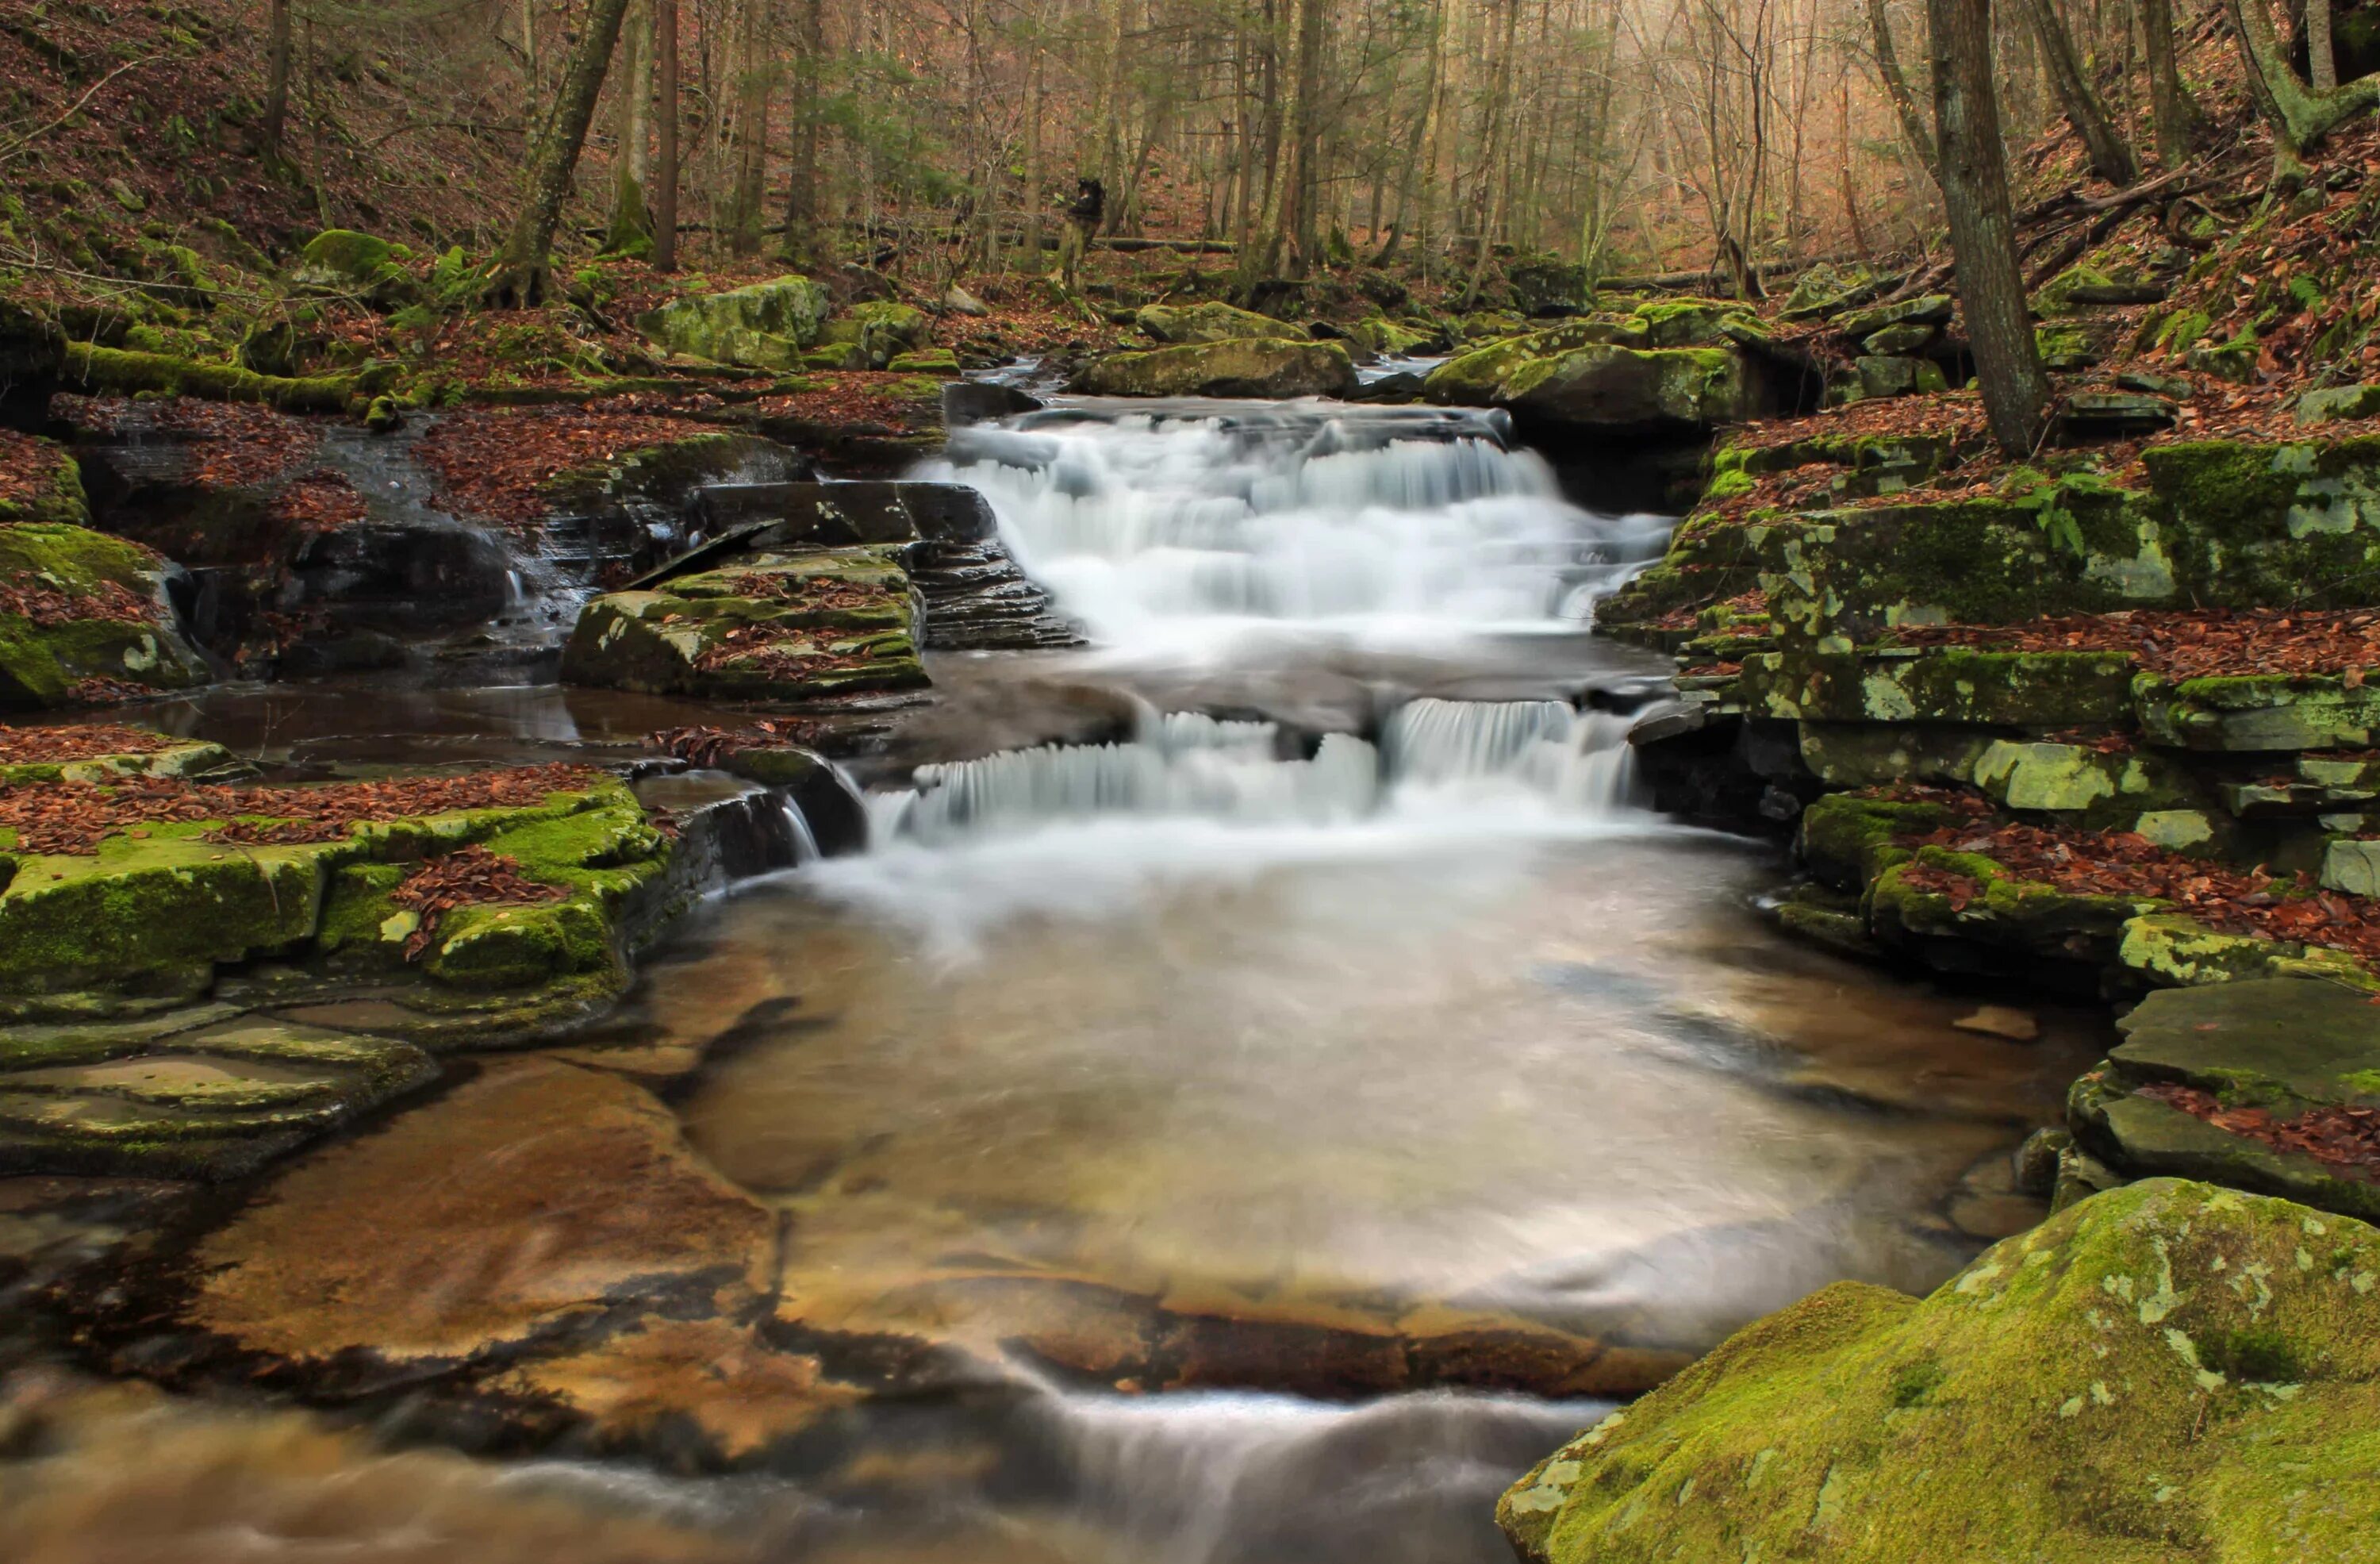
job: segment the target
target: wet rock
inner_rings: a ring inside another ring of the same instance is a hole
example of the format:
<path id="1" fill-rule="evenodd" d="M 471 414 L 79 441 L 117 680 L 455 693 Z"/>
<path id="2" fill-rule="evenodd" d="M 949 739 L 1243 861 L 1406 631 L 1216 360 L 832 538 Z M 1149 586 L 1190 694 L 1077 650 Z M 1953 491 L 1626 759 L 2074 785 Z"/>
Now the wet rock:
<path id="1" fill-rule="evenodd" d="M 435 1072 L 428 1054 L 402 1041 L 249 1017 L 219 1020 L 228 1007 L 203 1006 L 130 1023 L 0 1027 L 0 1172 L 29 1169 L 97 1176 L 218 1179 L 239 1177 L 393 1097 L 427 1082 Z"/>
<path id="2" fill-rule="evenodd" d="M 2266 979 L 2222 983 L 2152 994 L 2118 1022 L 2127 1040 L 2074 1086 L 2068 1108 L 2076 1143 L 2123 1177 L 2181 1176 L 2289 1198 L 2368 1218 L 2380 1214 L 2380 1183 L 2370 1166 L 2275 1143 L 2275 1130 L 2331 1110 L 2380 1108 L 2380 1015 L 2364 992 L 2309 979 Z M 2145 1088 L 2183 1086 L 2203 1094 L 2197 1114 Z M 2253 1110 L 2227 1128 L 2209 1116 L 2229 1109 Z"/>
<path id="3" fill-rule="evenodd" d="M 1075 376 L 1074 388 L 1092 395 L 1123 397 L 1193 396 L 1273 398 L 1342 395 L 1355 388 L 1354 363 L 1343 345 L 1269 338 L 1233 338 L 1107 356 L 1087 363 Z"/>
<path id="4" fill-rule="evenodd" d="M 802 368 L 806 350 L 818 342 L 832 303 L 824 287 L 799 275 L 788 275 L 718 294 L 680 299 L 637 318 L 637 328 L 663 349 L 721 363 L 775 370 Z"/>
<path id="5" fill-rule="evenodd" d="M 675 578 L 655 589 L 610 593 L 588 604 L 564 652 L 563 673 L 565 681 L 655 693 L 686 693 L 731 699 L 795 700 L 917 688 L 928 682 L 918 654 L 918 615 L 893 544 L 738 556 L 721 568 Z"/>
<path id="6" fill-rule="evenodd" d="M 905 303 L 885 300 L 859 301 L 818 329 L 817 347 L 804 356 L 804 363 L 814 369 L 850 371 L 924 368 L 896 361 L 917 354 L 926 346 L 931 324 L 922 311 Z M 955 360 L 945 351 L 931 366 L 939 372 L 947 360 L 950 373 L 957 373 Z"/>
<path id="7" fill-rule="evenodd" d="M 1243 339 L 1298 340 L 1307 334 L 1299 326 L 1215 300 L 1190 306 L 1150 305 L 1140 309 L 1133 318 L 1140 330 L 1160 342 L 1172 345 L 1209 343 Z"/>
<path id="8" fill-rule="evenodd" d="M 1706 428 L 1753 416 L 1762 405 L 1756 376 L 1733 346 L 1662 348 L 1629 347 L 1617 340 L 1562 347 L 1565 334 L 1587 335 L 1586 328 L 1558 328 L 1554 332 L 1502 342 L 1451 360 L 1431 373 L 1423 386 L 1427 399 L 1440 405 L 1501 406 L 1522 416 L 1572 428 L 1621 432 Z M 1603 333 L 1649 342 L 1652 333 L 1627 321 L 1615 324 L 1590 323 Z"/>
<path id="9" fill-rule="evenodd" d="M 944 386 L 941 395 L 944 425 L 953 430 L 968 424 L 989 422 L 1038 409 L 1043 405 L 1039 399 L 1012 385 L 976 381 L 959 381 Z"/>
<path id="10" fill-rule="evenodd" d="M 1864 1284 L 1839 1283 L 1740 1332 L 1684 1374 L 1558 1450 L 1505 1493 L 1497 1518 L 1523 1558 L 1544 1564 L 1809 1555 L 1856 1564 L 1946 1556 L 2119 1561 L 2159 1551 L 2252 1552 L 2282 1534 L 2293 1558 L 2355 1558 L 2376 1496 L 2359 1444 L 2380 1430 L 2380 1338 L 2355 1326 L 2380 1260 L 2380 1234 L 2358 1222 L 2202 1184 L 2159 1179 L 2084 1201 L 2035 1230 L 2004 1241 L 1922 1301 Z"/>
<path id="11" fill-rule="evenodd" d="M 2021 1042 L 2029 1042 L 2040 1037 L 2039 1020 L 2030 1012 L 2004 1006 L 1985 1005 L 1971 1014 L 1955 1020 L 1951 1024 L 1959 1030 Z"/>
<path id="12" fill-rule="evenodd" d="M 2341 676 L 2209 676 L 2177 681 L 2143 676 L 2137 703 L 2142 728 L 2151 742 L 2192 751 L 2277 751 L 2365 748 L 2380 727 L 2380 686 L 2350 684 Z"/>

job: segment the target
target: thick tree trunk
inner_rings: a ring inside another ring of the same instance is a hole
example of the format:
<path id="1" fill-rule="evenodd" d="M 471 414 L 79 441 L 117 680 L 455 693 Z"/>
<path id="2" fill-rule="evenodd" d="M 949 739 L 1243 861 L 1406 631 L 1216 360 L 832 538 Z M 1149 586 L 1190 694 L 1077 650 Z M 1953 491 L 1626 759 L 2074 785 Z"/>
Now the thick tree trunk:
<path id="1" fill-rule="evenodd" d="M 268 77 L 262 130 L 263 153 L 269 160 L 279 160 L 284 154 L 293 51 L 290 0 L 271 0 L 268 31 Z"/>
<path id="2" fill-rule="evenodd" d="M 2168 167 L 2177 167 L 2187 161 L 2199 116 L 2196 106 L 2179 76 L 2176 32 L 2171 0 L 2141 0 L 2155 141 L 2160 161 Z"/>
<path id="3" fill-rule="evenodd" d="M 609 253 L 634 257 L 650 256 L 654 227 L 646 197 L 647 155 L 651 59 L 651 14 L 648 0 L 632 0 L 624 25 L 624 60 L 618 99 L 612 208 L 602 249 Z"/>
<path id="4" fill-rule="evenodd" d="M 628 0 L 590 0 L 583 30 L 566 68 L 556 110 L 532 156 L 525 184 L 524 204 L 485 287 L 484 298 L 497 307 L 530 307 L 541 301 L 549 292 L 552 249 L 556 227 L 618 38 Z"/>
<path id="5" fill-rule="evenodd" d="M 1954 253 L 1957 286 L 1988 421 L 1997 442 L 2012 456 L 2029 453 L 2039 441 L 2052 391 L 2038 354 L 2019 260 L 1995 92 L 1988 0 L 1928 0 L 1940 186 Z"/>
<path id="6" fill-rule="evenodd" d="M 2091 168 L 2119 189 L 2135 182 L 2138 177 L 2138 162 L 2084 71 L 2071 36 L 2055 7 L 2055 0 L 2019 0 L 2038 38 L 2059 104 L 2083 141 Z"/>
<path id="7" fill-rule="evenodd" d="M 2301 168 L 2297 154 L 2316 144 L 2345 121 L 2380 106 L 2380 74 L 2368 75 L 2325 92 L 2312 92 L 2297 78 L 2280 46 L 2265 0 L 2228 0 L 2229 12 L 2250 69 L 2258 102 L 2276 131 L 2277 173 L 2288 183 Z"/>
<path id="8" fill-rule="evenodd" d="M 823 0 L 795 0 L 796 53 L 792 104 L 790 177 L 783 253 L 789 262 L 805 266 L 817 265 L 822 257 L 819 106 L 823 59 Z"/>
<path id="9" fill-rule="evenodd" d="M 652 206 L 655 229 L 651 263 L 662 272 L 675 270 L 677 214 L 680 181 L 679 147 L 680 86 L 678 48 L 679 0 L 653 0 L 655 67 L 658 95 L 654 186 Z"/>
<path id="10" fill-rule="evenodd" d="M 1321 68 L 1325 23 L 1329 0 L 1301 0 L 1296 41 L 1290 172 L 1290 209 L 1284 217 L 1284 233 L 1297 271 L 1302 274 L 1322 258 L 1318 225 L 1321 124 Z"/>
<path id="11" fill-rule="evenodd" d="M 2310 84 L 2317 92 L 2326 92 L 2338 86 L 2336 57 L 2333 36 L 2333 17 L 2330 0 L 2305 0 L 2305 30 L 2308 47 Z"/>
<path id="12" fill-rule="evenodd" d="M 1934 135 L 1909 85 L 1898 56 L 1884 0 L 1867 0 L 1867 12 L 1879 76 L 1899 117 L 1906 142 L 1929 173 L 1935 172 L 1937 161 Z"/>

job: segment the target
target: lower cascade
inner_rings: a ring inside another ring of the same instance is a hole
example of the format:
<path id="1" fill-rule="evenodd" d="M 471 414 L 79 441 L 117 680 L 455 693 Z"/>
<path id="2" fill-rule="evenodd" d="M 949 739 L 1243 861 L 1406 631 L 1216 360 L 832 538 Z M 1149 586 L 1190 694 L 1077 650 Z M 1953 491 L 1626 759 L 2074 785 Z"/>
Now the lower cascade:
<path id="1" fill-rule="evenodd" d="M 1323 734 L 1310 755 L 1297 755 L 1295 736 L 1273 722 L 1222 720 L 1195 713 L 1146 714 L 1130 741 L 1093 745 L 1050 745 L 916 768 L 913 787 L 870 795 L 872 839 L 935 842 L 1107 816 L 1196 817 L 1245 825 L 1344 823 L 1465 787 L 1522 795 L 1584 814 L 1611 814 L 1629 806 L 1633 774 L 1625 736 L 1632 718 L 1604 712 L 1580 712 L 1559 701 L 1467 702 L 1424 698 L 1399 707 L 1387 721 L 1379 745 L 1345 733 Z"/>

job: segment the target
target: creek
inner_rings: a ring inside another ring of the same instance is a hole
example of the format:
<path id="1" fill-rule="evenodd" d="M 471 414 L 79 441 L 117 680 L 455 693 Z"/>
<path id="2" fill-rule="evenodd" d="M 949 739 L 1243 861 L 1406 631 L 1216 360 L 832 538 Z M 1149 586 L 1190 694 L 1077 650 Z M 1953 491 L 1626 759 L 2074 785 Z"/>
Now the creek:
<path id="1" fill-rule="evenodd" d="M 937 655 L 927 736 L 852 761 L 871 824 L 869 848 L 749 881 L 704 907 L 650 962 L 612 1032 L 704 1056 L 668 1097 L 697 1151 L 781 1216 L 776 1321 L 794 1333 L 921 1338 L 991 1368 L 869 1408 L 791 1472 L 669 1478 L 632 1465 L 381 1454 L 267 1414 L 132 1405 L 82 1411 L 24 1513 L 34 1539 L 85 1533 L 178 1558 L 284 1558 L 350 1545 L 367 1558 L 436 1558 L 439 1539 L 472 1538 L 476 1556 L 1282 1564 L 1458 1564 L 1509 1556 L 1489 1518 L 1496 1492 L 1562 1438 L 1749 1319 L 1845 1277 L 1923 1291 L 2040 1210 L 2011 1191 L 2006 1155 L 2101 1046 L 2093 1017 L 2044 1009 L 2042 1039 L 2022 1045 L 1953 1028 L 1976 1002 L 1784 942 L 1756 903 L 1784 874 L 1775 849 L 1666 823 L 1639 800 L 1624 733 L 1659 696 L 1667 662 L 1593 636 L 1594 599 L 1660 552 L 1666 520 L 1593 510 L 1593 474 L 1559 474 L 1485 415 L 1306 404 L 1073 404 L 963 430 L 917 476 L 973 484 L 990 499 L 1011 554 L 1087 631 L 1079 650 Z M 380 761 L 423 743 L 474 760 L 602 751 L 700 708 L 545 688 L 430 693 L 358 710 L 333 690 L 228 694 L 192 705 L 192 724 L 240 731 L 289 760 Z M 1050 717 L 1088 704 L 1121 715 L 1092 742 Z M 145 1487 L 122 1469 L 128 1424 L 149 1454 Z"/>

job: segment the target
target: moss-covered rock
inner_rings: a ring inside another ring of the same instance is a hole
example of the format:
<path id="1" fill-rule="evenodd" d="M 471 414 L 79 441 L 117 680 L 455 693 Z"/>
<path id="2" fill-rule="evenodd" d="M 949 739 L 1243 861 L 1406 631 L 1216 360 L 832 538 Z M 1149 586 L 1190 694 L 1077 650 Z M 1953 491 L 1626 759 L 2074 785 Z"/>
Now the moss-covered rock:
<path id="1" fill-rule="evenodd" d="M 261 403 L 290 411 L 339 412 L 377 383 L 364 374 L 287 377 L 258 373 L 238 364 L 208 362 L 169 353 L 115 348 L 78 341 L 67 345 L 64 379 L 74 390 L 125 396 L 188 396 L 215 400 Z"/>
<path id="2" fill-rule="evenodd" d="M 755 553 L 720 569 L 673 579 L 654 590 L 615 593 L 595 599 L 583 610 L 564 654 L 563 678 L 569 682 L 661 693 L 691 693 L 719 698 L 797 700 L 918 687 L 927 682 L 917 647 L 917 611 L 894 545 L 782 555 Z"/>
<path id="3" fill-rule="evenodd" d="M 1208 301 L 1188 306 L 1151 305 L 1141 308 L 1133 318 L 1138 328 L 1160 343 L 1172 345 L 1206 343 L 1243 339 L 1301 339 L 1307 335 L 1302 327 L 1218 301 Z"/>
<path id="4" fill-rule="evenodd" d="M 2175 561 L 2178 584 L 2198 603 L 2225 605 L 2360 606 L 2380 596 L 2373 582 L 2380 572 L 2380 436 L 2368 435 L 2279 444 L 2204 440 L 2150 446 L 2142 455 L 2152 486 L 2168 512 L 2167 552 Z"/>
<path id="5" fill-rule="evenodd" d="M 930 320 L 917 307 L 898 301 L 878 300 L 858 302 L 824 324 L 818 333 L 819 348 L 804 359 L 813 366 L 850 370 L 882 370 L 891 367 L 893 360 L 926 347 L 930 330 Z M 819 364 L 819 358 L 843 348 L 844 358 L 831 364 Z"/>
<path id="6" fill-rule="evenodd" d="M 2350 685 L 2344 677 L 2267 675 L 2215 676 L 2174 681 L 2143 673 L 2137 685 L 2139 720 L 2144 733 L 2155 743 L 2197 751 L 2276 751 L 2365 748 L 2380 729 L 2380 685 Z"/>
<path id="7" fill-rule="evenodd" d="M 1500 406 L 1550 422 L 1622 432 L 1707 428 L 1745 419 L 1758 411 L 1755 378 L 1734 346 L 1645 349 L 1605 341 L 1565 348 L 1560 332 L 1551 332 L 1491 345 L 1451 360 L 1431 373 L 1423 385 L 1426 398 L 1439 405 Z M 1596 322 L 1577 335 L 1615 330 L 1608 324 Z"/>
<path id="8" fill-rule="evenodd" d="M 1874 297 L 1881 286 L 1873 269 L 1863 264 L 1841 266 L 1821 262 L 1803 270 L 1780 308 L 1779 318 L 1791 323 L 1837 315 Z"/>
<path id="9" fill-rule="evenodd" d="M 1951 320 L 1955 302 L 1949 295 L 1930 294 L 1866 308 L 1838 316 L 1832 324 L 1844 336 L 1861 340 L 1889 327 L 1912 323 L 1945 324 Z"/>
<path id="10" fill-rule="evenodd" d="M 1093 395 L 1124 397 L 1196 396 L 1264 398 L 1344 395 L 1357 384 L 1353 360 L 1343 344 L 1267 337 L 1230 339 L 1111 355 L 1093 360 L 1075 376 L 1075 388 Z"/>
<path id="11" fill-rule="evenodd" d="M 2380 1501 L 2380 1334 L 2369 1329 L 2380 1234 L 2362 1223 L 2202 1184 L 2158 1179 L 2092 1198 L 1992 1250 L 1923 1301 L 1857 1282 L 1837 1284 L 1740 1332 L 1685 1373 L 1558 1450 L 1504 1495 L 1497 1517 L 1524 1558 L 1545 1564 L 1631 1564 L 1639 1560 L 1827 1559 L 1832 1564 L 1902 1564 L 1914 1559 L 2027 1559 L 2057 1564 L 2140 1564 L 2175 1558 L 2336 1561 L 2362 1559 Z"/>
<path id="12" fill-rule="evenodd" d="M 721 363 L 775 370 L 795 370 L 803 367 L 805 350 L 819 342 L 832 304 L 825 287 L 799 275 L 789 275 L 729 291 L 678 299 L 637 319 L 637 328 L 663 349 Z"/>
<path id="13" fill-rule="evenodd" d="M 2277 1136 L 2250 1133 L 2243 1119 L 2282 1127 L 2319 1110 L 2380 1108 L 2380 1016 L 2370 993 L 2317 978 L 2252 979 L 2154 992 L 2118 1022 L 2126 1038 L 2101 1065 L 2076 1082 L 2069 1097 L 2069 1123 L 2078 1144 L 2121 1177 L 2192 1177 L 2368 1218 L 2380 1217 L 2380 1186 L 2362 1167 L 2276 1143 Z M 2159 1088 L 2190 1088 L 2208 1112 L 2190 1113 Z M 2229 1124 L 2213 1122 L 2212 1113 L 2226 1113 Z"/>
<path id="14" fill-rule="evenodd" d="M 320 233 L 304 247 L 291 275 L 291 287 L 300 293 L 358 298 L 380 309 L 394 309 L 419 301 L 425 295 L 421 285 L 405 264 L 410 254 L 403 248 L 362 232 L 332 228 Z"/>
<path id="15" fill-rule="evenodd" d="M 2117 725 L 2129 715 L 2132 672 L 2126 654 L 1985 652 L 1952 647 L 1923 652 L 1765 653 L 1745 657 L 1737 691 L 1746 712 L 1756 715 L 1833 722 L 1931 722 L 2023 727 Z"/>
<path id="16" fill-rule="evenodd" d="M 86 527 L 91 519 L 79 467 L 63 447 L 49 440 L 31 440 L 9 450 L 14 475 L 24 481 L 30 493 L 0 498 L 0 527 L 30 523 L 61 523 Z"/>
<path id="17" fill-rule="evenodd" d="M 2119 964 L 2143 983 L 2159 986 L 2186 986 L 2277 978 L 2316 978 L 2361 990 L 2380 990 L 2380 980 L 2345 951 L 2216 930 L 2184 913 L 2168 910 L 2135 917 L 2124 926 L 2118 952 Z"/>
<path id="18" fill-rule="evenodd" d="M 2108 751 L 2084 744 L 2002 739 L 1995 740 L 1977 758 L 1970 778 L 1978 788 L 2007 810 L 2067 816 L 2067 823 L 2092 828 L 2138 829 L 2143 817 L 2180 815 L 2204 809 L 2208 802 L 2195 780 L 2167 757 L 2152 751 L 2130 750 Z"/>
<path id="19" fill-rule="evenodd" d="M 94 782 L 127 776 L 177 778 L 234 770 L 242 764 L 224 747 L 210 741 L 183 740 L 167 743 L 159 748 L 134 752 L 92 754 L 73 760 L 0 764 L 0 786 L 18 786 L 62 781 Z"/>
<path id="20" fill-rule="evenodd" d="M 156 556 L 136 544 L 69 524 L 0 526 L 0 581 L 22 593 L 18 603 L 30 613 L 0 609 L 0 710 L 53 707 L 71 703 L 85 680 L 103 680 L 157 690 L 183 689 L 203 682 L 211 676 L 205 663 L 181 635 L 164 599 L 162 567 Z"/>
<path id="21" fill-rule="evenodd" d="M 2099 971 L 2113 966 L 2128 922 L 2163 905 L 2154 898 L 2080 895 L 2014 874 L 1986 855 L 1926 845 L 1877 875 L 1866 896 L 1870 933 L 1880 946 L 1902 952 L 1940 971 L 1971 973 L 2020 973 L 2038 979 L 2052 976 L 2052 968 L 2065 968 L 2066 986 L 2090 988 Z M 1958 893 L 1937 887 L 1937 875 L 1956 875 L 1965 888 Z"/>

